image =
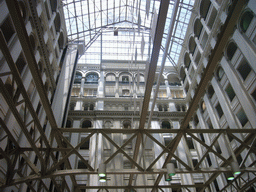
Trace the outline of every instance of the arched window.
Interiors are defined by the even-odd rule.
[[[116,78],[114,74],[108,74],[106,77],[106,81],[111,82],[115,82]]]
[[[72,121],[68,119],[66,122],[66,126],[64,127],[68,128],[71,128],[72,126]]]
[[[127,120],[126,119],[123,123],[123,128],[128,129],[132,128],[131,127],[131,122]]]
[[[184,111],[186,111],[186,106],[184,105],[182,105],[182,111],[186,112]]]
[[[171,129],[171,125],[169,121],[163,121],[162,124],[162,129]]]
[[[97,73],[90,73],[86,75],[85,82],[87,84],[97,84],[98,82],[98,80],[99,78]]]
[[[181,111],[180,105],[176,105],[176,109],[177,111]]]
[[[61,24],[60,18],[60,14],[58,13],[57,13],[55,18],[54,21],[56,32],[60,32]]]
[[[200,20],[198,19],[196,19],[194,26],[194,33],[196,37],[199,37],[201,33],[202,27],[203,27]]]
[[[91,121],[87,120],[86,120],[82,122],[82,128],[91,128],[92,126],[92,125]]]
[[[112,124],[111,121],[107,121],[104,123],[104,127],[107,128],[111,128]]]
[[[246,32],[253,18],[253,14],[249,11],[248,11],[244,13],[241,18],[240,25],[242,31],[245,32]]]
[[[217,75],[216,73],[218,80],[221,80],[224,75],[224,71],[222,67],[219,67],[217,70]]]
[[[201,112],[204,112],[206,108],[205,102],[203,100],[201,103],[200,109],[201,107]]]
[[[168,111],[168,106],[166,105],[164,105],[164,111]]]
[[[237,45],[233,42],[230,42],[227,48],[227,56],[230,61],[231,61],[237,49]]]
[[[203,0],[201,1],[200,10],[200,15],[202,18],[206,18],[207,15],[211,4],[210,0]]]

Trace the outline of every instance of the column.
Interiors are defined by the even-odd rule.
[[[90,165],[96,170],[98,169],[99,165],[99,164],[104,162],[102,156],[102,135],[100,134],[94,134],[90,139],[90,146],[89,157]],[[89,180],[89,186],[95,186],[100,185],[99,178],[98,174],[92,174],[88,176]],[[97,129],[102,129],[103,125],[103,120],[95,120],[94,128]],[[95,189],[91,189],[88,191],[92,192],[96,192],[99,190]]]
[[[169,85],[168,79],[165,79],[165,84],[166,88],[167,96],[170,100],[171,97],[171,93]]]
[[[190,165],[189,161],[190,162],[192,163],[191,155],[189,149],[185,140],[183,136],[182,137],[179,143],[175,152],[178,157],[185,163],[188,165]],[[193,178],[191,174],[180,174],[181,180],[181,184],[186,185],[193,185],[194,183],[194,182]],[[180,125],[178,121],[174,121],[173,124],[173,129],[180,129]],[[192,192],[196,192],[196,189],[194,188],[189,190]],[[180,164],[179,168],[184,168],[184,166]]]
[[[227,122],[229,126],[229,127],[233,128],[237,128],[239,124],[238,123],[236,118],[235,117],[234,113],[233,113],[230,105],[229,104],[229,100],[221,87],[219,83],[216,79],[214,76],[211,82],[219,102],[222,108],[224,114],[226,118]]]
[[[154,142],[153,141],[153,145],[155,153],[155,157],[158,157],[163,150],[159,145]],[[156,169],[161,169],[163,164],[165,161],[165,159],[163,155],[156,163],[155,166]],[[151,124],[152,129],[160,129],[160,126],[159,121],[155,121],[153,120],[152,119]],[[155,134],[153,135],[155,139],[161,142],[162,140],[163,142],[163,139],[162,134]],[[164,175],[159,183],[159,185],[165,185],[166,183],[164,179]],[[163,143],[162,143],[163,145],[165,144]]]
[[[119,76],[116,77],[115,90],[115,97],[117,97],[118,99],[119,95]]]
[[[233,88],[243,109],[246,114],[247,117],[250,122],[252,127],[256,127],[256,117],[255,119],[256,113],[256,109],[254,104],[251,99],[249,94],[245,88],[243,84],[239,78],[237,74],[237,72],[226,59],[224,56],[221,61],[221,65],[227,76],[231,85]]]
[[[251,65],[250,65],[255,72],[256,72],[256,67],[255,63],[256,59],[256,52],[255,45],[253,45],[252,41],[245,35],[240,33],[238,29],[236,29],[234,33],[233,38],[236,43],[243,54],[247,60]]]

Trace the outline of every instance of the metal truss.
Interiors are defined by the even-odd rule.
[[[243,151],[247,151],[246,157],[241,164],[242,166],[250,154],[256,154],[255,143],[256,134],[254,129],[188,129],[188,125],[198,105],[199,100],[203,95],[208,82],[210,81],[211,75],[222,53],[222,48],[226,43],[236,23],[237,18],[245,2],[237,1],[231,15],[229,16],[222,32],[221,37],[213,51],[206,69],[195,95],[184,118],[180,129],[147,129],[144,127],[148,114],[148,105],[152,88],[156,66],[155,60],[158,56],[157,51],[159,51],[161,43],[161,31],[157,31],[153,50],[156,55],[152,55],[151,67],[147,84],[140,124],[138,129],[104,129],[58,128],[47,96],[43,88],[43,84],[39,74],[33,51],[30,44],[22,18],[19,11],[19,7],[16,0],[8,0],[6,2],[19,39],[31,73],[41,100],[42,105],[50,123],[52,131],[52,138],[47,138],[25,88],[17,68],[13,61],[2,33],[0,33],[0,49],[10,69],[8,72],[0,73],[1,78],[9,76],[12,81],[12,89],[19,87],[18,92],[14,93],[10,93],[7,89],[2,79],[0,79],[0,89],[1,95],[10,108],[9,115],[13,115],[29,146],[22,146],[19,142],[13,131],[12,127],[6,124],[5,120],[0,118],[0,125],[5,135],[0,142],[8,141],[6,149],[0,149],[0,159],[5,161],[7,165],[6,170],[0,180],[0,190],[10,186],[18,186],[25,182],[32,191],[36,191],[35,186],[36,181],[46,191],[51,191],[44,181],[47,179],[51,179],[59,192],[66,190],[72,192],[67,183],[67,177],[71,180],[75,189],[146,189],[159,190],[167,188],[188,189],[198,187],[203,191],[211,184],[218,175],[231,171],[229,164],[232,160],[232,156],[225,157],[223,154],[218,153],[214,145],[221,137],[227,134],[235,140],[239,145],[233,150],[236,157]],[[76,175],[86,175],[97,174],[96,167],[91,166],[83,157],[80,153],[80,147],[94,135],[100,135],[111,144],[115,151],[104,163],[108,164],[119,154],[126,156],[133,166],[132,169],[125,169],[119,170],[111,169],[107,169],[107,174],[130,175],[129,186],[87,186],[78,184],[75,178]],[[174,159],[185,168],[176,168],[176,174],[209,174],[210,177],[206,180],[204,184],[182,185],[158,185],[166,171],[166,164]],[[177,156],[177,147],[180,143],[182,139],[187,143],[187,136],[204,148],[204,153],[199,158],[197,164],[187,163]],[[221,190],[224,191],[229,187],[234,187],[239,191],[243,191],[247,188],[255,183],[255,177],[244,181],[242,176],[251,173],[255,174],[255,161],[252,164],[246,167],[241,167],[242,173]],[[162,149],[161,153],[147,166],[138,161],[139,154],[144,154],[143,144],[146,137]],[[144,175],[151,174],[155,175],[156,179],[154,185],[137,185],[133,183],[133,176],[142,174]],[[78,144],[74,146],[64,137],[65,133],[71,134],[76,133],[87,133],[87,137]],[[214,168],[204,167],[203,163],[211,152],[221,162],[219,168]],[[72,169],[69,160],[70,155],[75,155],[86,164],[87,169]],[[172,133],[173,139],[165,146],[153,136],[162,133]],[[122,145],[118,145],[108,134],[114,134],[129,135],[129,139]],[[212,139],[211,143],[206,143],[202,141],[199,135],[201,133],[211,135]],[[135,143],[134,154],[130,155],[125,148],[129,143]],[[165,161],[161,169],[153,169],[158,160],[163,157]],[[31,161],[30,155],[37,156],[40,163],[40,167],[36,163]],[[237,132],[245,135],[245,139],[237,138]],[[18,110],[21,106],[25,107],[22,115]],[[60,157],[56,158],[56,151],[61,153]],[[158,29],[163,31],[163,27],[159,26]],[[190,151],[186,150],[187,155],[190,155]]]

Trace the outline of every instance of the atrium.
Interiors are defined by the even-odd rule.
[[[254,192],[256,188],[256,130],[256,1],[222,0],[0,0],[0,168],[0,191],[7,192],[86,192],[194,192],[237,191]]]

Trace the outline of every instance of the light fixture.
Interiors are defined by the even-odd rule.
[[[172,180],[172,177],[167,174],[164,174],[165,178],[165,182],[166,180],[168,182]]]
[[[230,180],[234,180],[234,177],[232,173],[231,172],[227,172],[226,174],[227,180],[232,181]]]
[[[106,164],[102,163],[100,165],[99,163],[98,174],[101,178],[102,177],[106,177]]]
[[[236,161],[232,161],[230,165],[231,167],[231,169],[234,175],[237,175],[241,173],[238,162]]]
[[[177,173],[175,173],[175,168],[173,163],[168,163],[167,166],[167,173],[169,176],[173,176]]]
[[[100,177],[99,181],[102,182],[106,182],[106,176],[102,177]]]

